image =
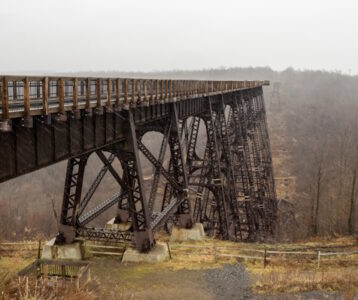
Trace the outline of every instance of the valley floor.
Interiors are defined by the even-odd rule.
[[[314,252],[318,249],[328,252],[338,251],[343,252],[356,252],[358,249],[355,238],[338,238],[336,239],[319,239],[292,244],[245,244],[214,240],[209,239],[203,242],[171,244],[172,257],[170,261],[154,264],[122,264],[120,258],[106,257],[91,257],[90,262],[92,280],[82,291],[81,297],[73,295],[78,299],[136,299],[357,299],[358,285],[358,254],[327,257],[321,260],[318,270],[315,255],[310,257],[309,252]],[[15,273],[32,261],[34,257],[20,252],[11,257],[0,257],[0,293],[5,292],[5,300],[14,287]],[[259,257],[257,253],[262,253],[262,248],[271,251],[290,252],[290,255],[277,255],[273,253],[267,256],[267,261],[264,267],[263,260],[249,258]],[[295,255],[294,252],[303,252],[308,255]],[[237,256],[248,256],[243,259]]]

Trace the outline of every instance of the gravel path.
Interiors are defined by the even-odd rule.
[[[204,275],[204,279],[207,285],[209,290],[214,294],[215,299],[252,299],[251,287],[250,278],[248,274],[243,266],[239,264],[235,265],[226,265],[219,269],[211,269],[206,271]]]

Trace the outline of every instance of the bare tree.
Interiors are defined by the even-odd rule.
[[[353,171],[352,183],[350,201],[349,213],[348,222],[348,228],[349,234],[353,234],[354,232],[354,222],[355,204],[356,193],[355,191],[356,187],[357,171],[357,163]]]

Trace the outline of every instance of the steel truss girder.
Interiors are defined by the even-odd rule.
[[[100,151],[96,152],[104,165],[82,201],[81,196],[84,169],[89,155],[71,159],[68,164],[61,221],[62,225],[75,227],[75,233],[93,239],[128,239],[133,238],[138,249],[149,250],[154,244],[153,231],[164,225],[174,221],[188,228],[194,221],[203,223],[208,233],[217,234],[226,239],[249,240],[264,236],[273,230],[277,207],[273,176],[271,155],[263,97],[262,89],[255,91],[246,91],[235,94],[231,98],[220,96],[207,99],[207,109],[192,117],[191,123],[188,130],[185,118],[179,120],[176,103],[172,103],[168,114],[164,118],[153,122],[149,125],[135,125],[132,110],[121,112],[128,126],[127,143],[120,143],[105,149],[112,153],[108,158]],[[108,208],[117,203],[120,210],[116,220],[133,223],[129,231],[115,233],[107,230],[84,228],[87,224]],[[120,186],[121,190],[86,213],[84,211],[104,176],[109,171]],[[156,168],[148,203],[143,190],[143,180],[138,153],[139,149]],[[158,158],[153,155],[137,136],[141,136],[149,127],[164,134]],[[199,158],[195,151],[198,143],[199,127],[202,119],[206,128],[207,142],[203,158]],[[157,214],[152,212],[161,175],[166,181],[161,211]],[[112,165],[115,157],[119,159],[124,173],[120,176]],[[188,197],[188,186],[196,192],[193,212]],[[168,144],[171,154],[168,169],[163,166],[164,157]],[[225,105],[231,106],[228,117],[225,116]],[[129,216],[125,219],[118,217],[123,210]],[[183,154],[184,145],[186,153],[186,161]]]
[[[88,191],[83,199],[80,203],[79,215],[81,215],[90,201],[92,197],[108,170],[108,165],[104,165],[102,169],[100,171],[91,185]],[[112,153],[108,159],[109,165],[110,163],[111,165],[115,158],[115,155],[113,154]]]
[[[98,205],[82,215],[78,218],[78,223],[81,228],[104,212],[106,210],[113,206],[115,204],[122,200],[126,195],[120,192],[117,192],[109,198],[102,202]]]

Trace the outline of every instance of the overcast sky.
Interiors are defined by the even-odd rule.
[[[47,71],[96,71],[100,70],[139,71],[225,67],[268,66],[279,71],[290,66],[300,69],[313,69],[340,70],[345,73],[358,74],[358,0],[325,1],[313,0],[182,0],[95,0],[0,0],[0,73]]]

